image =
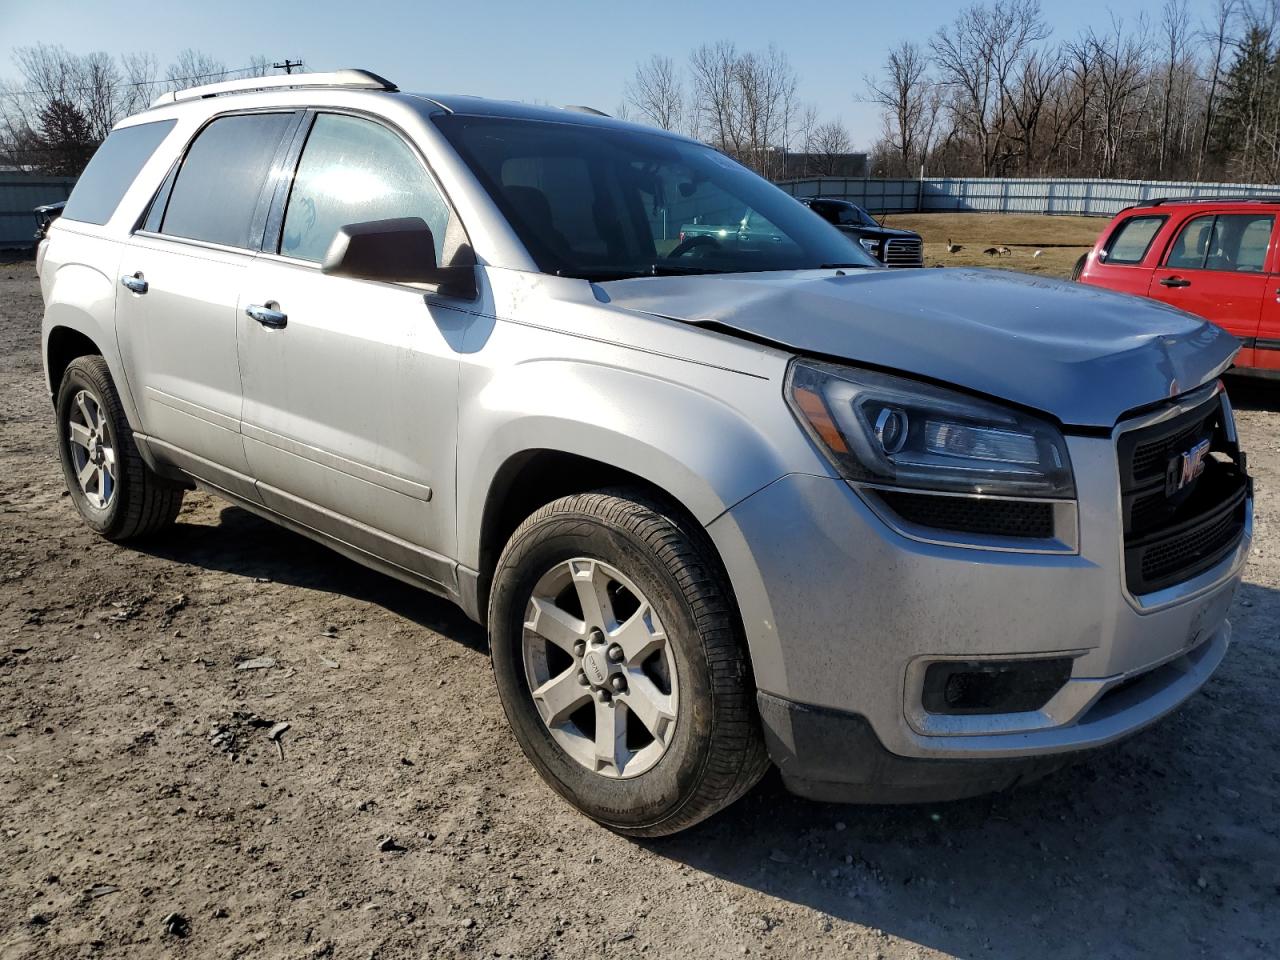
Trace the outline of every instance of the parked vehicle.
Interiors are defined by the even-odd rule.
[[[836,198],[797,198],[825,220],[857,242],[874,257],[890,267],[923,267],[923,241],[920,235],[912,231],[885,227],[861,207],[847,200]]]
[[[43,240],[51,223],[60,215],[65,206],[65,200],[35,207],[33,213],[36,223],[36,228],[33,239],[35,247]]]
[[[699,142],[587,113],[470,98],[414,96],[363,70],[242,80],[175,93],[115,127],[40,247],[44,354],[69,496],[90,527],[116,542],[160,533],[175,521],[185,490],[197,485],[391,575],[450,599],[488,628],[497,692],[519,744],[549,784],[591,818],[630,836],[662,835],[688,827],[742,796],[773,761],[792,791],[815,798],[886,802],[943,799],[1005,788],[1151,724],[1196,692],[1222,660],[1231,634],[1226,616],[1252,539],[1252,491],[1220,378],[1238,344],[1219,328],[1176,311],[1077,285],[986,270],[888,271],[788,195]],[[778,238],[764,244],[667,242],[668,224],[714,219],[729,207],[757,212]]]
[[[1237,338],[1241,348],[1235,360],[1236,367],[1251,373],[1280,374],[1280,243],[1277,239],[1278,199],[1180,199],[1158,200],[1123,210],[1100,236],[1093,250],[1080,259],[1075,276],[1080,282],[1155,299],[1210,320]]]

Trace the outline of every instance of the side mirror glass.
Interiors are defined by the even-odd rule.
[[[442,294],[472,299],[477,295],[473,264],[441,266],[436,263],[435,241],[431,230],[421,217],[406,217],[347,224],[337,231],[321,265],[322,272],[328,275],[387,282],[436,284]]]

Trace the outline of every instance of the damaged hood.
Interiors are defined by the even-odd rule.
[[[722,329],[806,354],[839,358],[949,383],[1047,413],[1068,425],[1110,428],[1128,411],[1192,389],[1219,376],[1239,348],[1236,338],[1210,323],[1160,303],[1084,285],[1003,271],[968,269],[858,270],[843,276],[824,271],[641,278],[598,284],[614,306]]]

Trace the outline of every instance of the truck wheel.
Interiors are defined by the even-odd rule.
[[[1078,281],[1086,264],[1088,255],[1087,253],[1080,256],[1073,267],[1070,278],[1073,281]]]
[[[105,360],[98,356],[82,356],[69,363],[59,387],[56,402],[58,450],[71,499],[88,525],[110,540],[121,541],[153,534],[173,522],[181,506],[185,490],[153,473],[140,456]]]
[[[756,712],[754,682],[735,610],[720,568],[704,535],[659,502],[634,489],[616,488],[565,497],[540,509],[519,526],[501,555],[494,577],[489,609],[492,660],[499,694],[509,722],[525,754],[550,785],[583,813],[619,833],[643,838],[671,834],[695,824],[736,800],[760,778],[768,763]]]

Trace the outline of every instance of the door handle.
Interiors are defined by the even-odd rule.
[[[287,324],[287,315],[275,308],[269,303],[268,305],[250,305],[246,307],[245,313],[260,324],[267,328],[276,329],[284,328]]]
[[[121,276],[120,280],[121,284],[132,292],[139,295],[144,294],[148,291],[149,287],[147,282],[143,277],[142,273],[139,271],[133,274]]]
[[[1158,281],[1163,286],[1173,288],[1190,287],[1191,281],[1178,277],[1170,277]]]

